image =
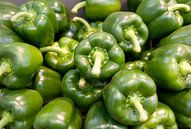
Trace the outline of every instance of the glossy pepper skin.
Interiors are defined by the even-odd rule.
[[[165,91],[160,91],[158,95],[159,95],[159,100],[165,103],[170,106],[173,111],[174,111],[178,125],[179,127],[184,128],[191,128],[191,105],[190,107],[191,99],[191,91],[189,88],[188,90],[184,90],[179,92]]]
[[[33,85],[35,90],[36,90],[40,93],[44,100],[45,101],[47,101],[56,97],[60,95],[61,93],[61,89],[62,79],[61,75],[57,72],[49,68],[44,66],[40,66],[40,67],[37,71],[35,75],[34,83]]]
[[[159,43],[159,46],[164,46],[162,45],[170,44],[179,43],[191,46],[191,36],[190,38],[191,32],[191,25],[188,25],[184,26],[178,29],[167,36],[161,39]]]
[[[139,70],[122,70],[120,71],[114,75],[111,81],[106,87],[104,90],[103,95],[103,99],[107,110],[111,117],[115,120],[125,125],[136,125],[146,121],[157,108],[158,102],[158,100],[156,92],[156,86],[152,78],[151,78],[146,74],[143,72]]]
[[[105,20],[103,24],[103,31],[113,34],[113,35],[117,40],[117,41],[122,49],[126,52],[124,53],[140,53],[142,48],[146,42],[146,41],[148,37],[148,29],[147,27],[140,16],[133,12],[117,12],[108,16]]]
[[[13,30],[2,24],[0,24],[0,44],[2,44],[10,42],[21,42],[22,40]]]
[[[135,69],[139,70],[144,71],[144,68],[146,64],[146,61],[140,60],[137,60],[133,61],[129,61],[125,63],[124,68],[124,69],[129,70],[137,70]]]
[[[85,7],[85,17],[90,20],[94,21],[103,20],[109,15],[112,13],[116,12],[121,10],[121,4],[120,0],[86,0],[84,1],[83,1],[75,5],[71,11],[73,13],[78,13],[78,10],[81,8]]]
[[[127,3],[127,7],[128,11],[136,12],[136,10],[141,2],[143,1],[141,0],[128,0]]]
[[[183,19],[180,13],[181,12],[188,12],[190,11],[190,7],[188,5],[184,4],[177,4],[175,0],[142,0],[136,11],[138,15],[140,15],[145,23],[147,24],[149,31],[149,37],[152,39],[162,38],[163,37],[174,31],[179,28],[183,25]]]
[[[53,10],[47,4],[41,0],[32,0],[24,3],[19,7],[19,11],[14,15],[11,17],[11,21],[13,25],[13,29],[28,43],[30,43],[38,47],[46,46],[51,45],[54,39],[54,34],[58,31],[58,27],[56,19],[56,17]]]
[[[190,62],[191,54],[191,47],[186,45],[180,44],[169,44],[160,47],[153,51],[149,61],[146,63],[145,70],[146,73],[151,76],[156,83],[156,85],[162,88],[168,89],[169,90],[178,91],[182,90],[186,88],[190,88],[191,86],[191,82],[190,78],[191,70]]]
[[[114,74],[120,70],[123,66],[125,62],[125,56],[123,51],[117,43],[115,39],[111,34],[104,32],[96,32],[88,37],[87,39],[81,41],[76,48],[75,51],[74,59],[76,66],[79,70],[81,74],[82,74],[89,79],[96,79],[105,80],[109,78]]]
[[[64,73],[73,68],[75,68],[74,59],[74,53],[75,49],[79,42],[71,38],[67,37],[62,37],[58,42],[54,42],[51,46],[48,46],[40,48],[40,51],[43,53],[45,53],[44,58],[45,61],[48,66],[53,69],[60,73],[64,74]]]
[[[150,117],[147,121],[139,125],[132,126],[131,129],[156,129],[160,128],[167,129],[178,129],[174,113],[171,108],[167,105],[163,103],[159,102],[158,105],[157,109],[156,110]]]
[[[12,90],[5,89],[1,89],[0,92],[1,96],[0,97],[0,107],[1,111],[0,115],[1,115],[0,123],[0,127],[1,129],[6,126],[7,127],[8,127],[11,129],[31,129],[33,124],[33,121],[35,116],[42,106],[43,104],[43,100],[41,96],[37,91],[30,89]]]
[[[60,98],[55,98],[55,99],[51,101],[43,107],[41,109],[36,116],[33,124],[33,128],[36,129],[81,129],[82,121],[81,115],[79,111],[74,107],[74,105],[73,101],[69,98],[63,97],[58,97]]]
[[[8,43],[0,45],[0,84],[5,85],[7,88],[12,89],[18,89],[25,88],[27,85],[31,80],[35,73],[41,65],[43,61],[43,57],[40,51],[35,47],[29,44],[24,43],[20,42],[12,42]]]
[[[64,96],[69,97],[76,103],[78,107],[83,109],[87,109],[93,104],[100,99],[101,99],[104,87],[106,84],[100,82],[100,84],[89,80],[82,76],[78,70],[69,70],[64,76],[62,82],[62,92]]]
[[[87,113],[86,117],[85,118],[84,129],[128,129],[128,127],[117,122],[111,118],[106,109],[103,102],[102,101],[98,101],[100,102],[97,102],[91,106]]]

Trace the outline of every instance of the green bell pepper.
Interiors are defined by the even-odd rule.
[[[84,129],[128,129],[128,127],[119,123],[111,118],[111,117],[108,113],[105,107],[103,102],[99,101],[92,105],[88,111],[86,116],[85,119],[84,125]]]
[[[136,12],[137,9],[139,5],[142,1],[143,0],[128,0],[127,3],[127,7],[128,11],[135,12]]]
[[[154,112],[157,108],[158,104],[158,100],[156,92],[156,87],[155,83],[152,78],[143,72],[139,70],[122,70],[120,71],[114,75],[110,83],[108,84],[104,90],[103,95],[103,99],[107,110],[113,119],[125,125],[135,125],[140,124],[146,121]]]
[[[179,43],[191,46],[191,35],[190,37],[191,33],[191,25],[187,25],[185,26],[184,26],[178,29],[167,36],[160,40],[159,45],[160,46],[167,44],[170,44]]]
[[[73,68],[75,68],[74,59],[74,53],[75,49],[79,42],[71,38],[67,37],[61,37],[59,41],[52,44],[52,46],[48,46],[40,48],[40,50],[42,53],[46,53],[44,57],[44,59],[47,65],[51,68],[63,74],[69,70]]]
[[[30,89],[12,90],[5,89],[1,89],[0,92],[1,96],[0,97],[0,117],[1,115],[0,124],[0,129],[3,129],[5,126],[10,129],[31,129],[33,124],[33,121],[35,116],[42,106],[43,104],[43,100],[41,96],[37,91]]]
[[[35,90],[36,90],[40,93],[43,98],[44,101],[49,101],[49,100],[54,98],[60,95],[61,93],[61,88],[62,82],[61,82],[62,80],[61,75],[55,71],[47,67],[43,66],[41,66],[36,73],[34,79],[34,83],[33,85]]]
[[[146,41],[148,37],[148,29],[144,22],[143,23],[142,18],[135,13],[133,12],[117,12],[108,16],[105,20],[103,24],[103,31],[113,34],[119,44],[126,53],[140,53],[142,48],[146,42]]]
[[[144,71],[144,68],[146,64],[146,61],[140,60],[136,60],[134,61],[130,61],[126,62],[123,69],[129,70],[133,70],[137,69],[143,71]]]
[[[87,109],[98,100],[102,97],[103,89],[106,84],[104,83],[99,82],[99,83],[92,81],[89,80],[84,77],[80,74],[78,70],[69,70],[64,76],[62,82],[62,92],[64,96],[69,97],[76,103],[79,108],[83,109]]]
[[[137,125],[131,127],[131,129],[178,129],[174,113],[171,108],[167,105],[160,102],[159,101],[158,106],[155,112],[151,115],[147,121],[141,124]]]
[[[19,42],[23,40],[13,31],[13,30],[2,24],[0,24],[0,44],[2,44],[10,42]]]
[[[78,13],[78,10],[81,8],[85,7],[85,16],[86,18],[94,21],[103,20],[109,15],[113,13],[121,10],[121,4],[120,0],[103,0],[105,1],[101,0],[87,0],[83,1],[77,4],[72,8],[71,12],[74,13]]]
[[[35,47],[31,45],[25,43],[19,42],[10,42],[12,43],[8,43],[0,45],[0,84],[5,85],[7,88],[12,89],[16,89],[25,88],[27,85],[31,80],[33,76],[42,63],[43,61],[43,57],[40,51]]]
[[[56,17],[53,10],[44,2],[41,0],[31,0],[24,3],[19,7],[19,11],[14,15],[11,17],[11,21],[13,25],[13,29],[28,43],[30,43],[38,47],[46,46],[51,45],[54,39],[54,34],[57,32],[58,28]]]
[[[57,98],[51,101],[43,107],[41,109],[36,116],[33,124],[33,128],[36,129],[81,129],[82,121],[81,115],[79,111],[74,107],[74,105],[73,101],[69,98],[63,97],[59,97],[61,98]]]
[[[179,92],[165,91],[160,91],[158,94],[160,102],[161,101],[165,103],[170,106],[173,111],[174,111],[178,125],[179,127],[187,129],[185,128],[191,128],[191,104],[190,106],[191,100],[191,91],[189,88],[188,90],[184,90]]]
[[[191,68],[190,64],[191,58],[191,47],[186,45],[180,44],[169,44],[160,47],[153,51],[151,56],[150,61],[147,62],[145,68],[145,72],[153,78],[157,86],[170,90],[178,91],[182,90],[186,88],[190,88],[191,86],[191,78],[190,80]]]
[[[163,37],[174,31],[179,28],[183,25],[183,19],[180,13],[181,12],[188,12],[190,11],[190,7],[188,5],[184,4],[177,4],[175,0],[142,0],[136,11],[138,15],[140,15],[145,23],[147,24],[149,31],[149,36],[151,39],[155,39]]]
[[[104,32],[96,32],[88,37],[87,39],[81,41],[78,45],[75,50],[74,59],[76,66],[79,70],[81,74],[90,79],[99,79],[104,80],[109,78],[114,74],[120,70],[123,66],[125,62],[125,55],[123,51],[117,43],[115,39],[111,34]]]

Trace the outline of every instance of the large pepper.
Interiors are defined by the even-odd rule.
[[[140,15],[143,19],[143,21],[147,24],[149,31],[149,35],[151,39],[154,39],[163,37],[174,31],[179,28],[183,25],[183,19],[180,13],[180,11],[183,12],[188,12],[190,11],[190,7],[188,5],[184,4],[177,4],[175,0],[142,0],[136,11],[138,15]]]
[[[54,39],[54,34],[57,32],[58,28],[56,17],[53,10],[44,2],[41,0],[31,0],[24,3],[19,7],[19,11],[14,15],[11,17],[11,21],[13,25],[13,29],[29,43],[30,43],[38,47],[46,46],[52,44],[52,43]]]
[[[171,108],[167,105],[160,102],[159,101],[158,106],[155,112],[151,115],[147,121],[139,125],[133,126],[132,125],[131,129],[178,129],[175,116],[174,113]]]
[[[128,0],[127,3],[127,7],[128,11],[136,12],[136,10],[141,2],[143,1],[141,0]]]
[[[170,44],[179,43],[191,46],[191,35],[190,37],[191,33],[191,25],[187,25],[185,26],[184,26],[178,29],[167,36],[160,40],[159,45],[160,46],[167,44]]]
[[[91,81],[87,79],[81,75],[80,74],[78,70],[69,70],[64,76],[62,82],[62,91],[64,96],[69,97],[76,103],[78,107],[84,109],[88,109],[88,108],[102,97],[103,89],[106,84],[107,83],[95,82]]]
[[[87,39],[81,41],[76,48],[74,58],[76,66],[82,74],[86,77],[90,79],[99,79],[104,80],[109,78],[114,74],[120,70],[123,66],[125,62],[125,56],[123,50],[120,48],[115,39],[111,34],[104,32],[96,32],[88,37]]]
[[[43,57],[41,53],[38,49],[31,45],[25,43],[17,42],[10,42],[12,43],[8,43],[0,45],[0,84],[2,84],[11,89],[18,89],[26,87],[27,85],[31,80],[33,76],[43,62]]]
[[[120,71],[114,75],[111,81],[106,87],[104,90],[103,95],[104,102],[107,110],[111,117],[117,121],[125,125],[136,125],[146,121],[156,109],[158,105],[158,100],[156,92],[156,86],[152,78],[151,78],[146,74],[143,72],[139,70],[122,70]]]
[[[0,44],[2,44],[10,42],[19,42],[23,40],[13,31],[13,30],[2,24],[0,24]]]
[[[85,7],[85,17],[88,19],[96,21],[100,20],[104,20],[107,16],[114,12],[120,11],[121,9],[121,4],[120,0],[103,0],[105,1],[101,0],[87,0],[83,1],[75,5],[71,11],[73,12],[71,13],[78,13],[78,10],[81,8]]]
[[[105,20],[103,24],[103,31],[113,34],[119,44],[126,53],[132,52],[135,53],[140,53],[142,48],[146,42],[146,41],[148,37],[148,29],[147,27],[140,16],[133,12],[117,12],[108,16]]]
[[[103,102],[99,101],[100,102],[97,102],[91,106],[87,113],[86,117],[85,118],[84,129],[128,129],[128,127],[124,125],[119,123],[111,118],[111,117],[108,113],[105,107]]]
[[[62,79],[60,74],[53,70],[47,67],[43,66],[41,66],[36,73],[34,80],[34,84],[33,85],[35,90],[36,90],[40,93],[44,100],[45,101],[47,101],[54,98],[55,97],[59,96],[61,93],[61,86],[62,82],[61,81]]]
[[[73,101],[69,98],[63,97],[59,97],[61,98],[57,98],[51,101],[43,107],[41,109],[36,116],[33,125],[34,129],[81,129],[82,121],[81,115],[79,111],[74,107],[74,105]]]
[[[31,89],[13,90],[1,89],[0,92],[1,96],[0,97],[0,117],[1,115],[0,124],[0,129],[1,129],[6,126],[7,127],[10,129],[31,129],[32,127],[34,118],[38,111],[39,111],[43,104],[43,100],[40,94],[36,91]]]
[[[179,127],[187,129],[185,128],[191,128],[191,104],[190,106],[191,100],[191,91],[190,89],[188,90],[184,90],[179,92],[165,91],[161,91],[158,93],[159,97],[159,100],[165,103],[170,106],[173,111],[174,111],[178,125]]]
[[[79,42],[71,38],[67,37],[61,37],[59,41],[52,44],[52,46],[48,46],[40,48],[40,51],[44,53],[46,53],[44,57],[46,64],[51,68],[52,68],[57,71],[63,74],[69,70],[75,67],[74,60],[74,53],[75,49]]]
[[[182,90],[186,88],[191,88],[191,81],[190,77],[191,73],[191,68],[190,64],[191,58],[191,47],[186,45],[180,44],[169,44],[160,47],[153,51],[149,61],[146,64],[145,68],[145,72],[151,76],[154,80],[156,82],[157,86],[167,89],[171,90],[178,91]]]

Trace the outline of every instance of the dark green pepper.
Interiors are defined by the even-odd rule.
[[[152,39],[160,38],[165,36],[179,28],[183,25],[183,19],[180,13],[180,11],[183,12],[188,12],[190,11],[190,7],[188,5],[184,4],[177,4],[175,0],[142,0],[136,11],[138,15],[140,15],[145,23],[147,24],[149,31],[149,37]]]
[[[41,52],[46,53],[44,57],[46,64],[51,68],[52,68],[58,72],[62,73],[63,74],[69,70],[73,68],[75,68],[74,59],[74,53],[75,49],[79,42],[71,38],[67,37],[61,37],[59,41],[52,44],[52,46],[49,46],[40,48],[40,50]]]
[[[142,18],[135,13],[133,12],[117,12],[108,16],[105,20],[103,24],[103,31],[113,34],[119,44],[126,53],[132,52],[135,53],[140,53],[142,48],[146,42],[146,41],[148,37],[148,29],[144,22],[143,23]]]
[[[0,44],[2,44],[10,42],[19,42],[23,40],[13,31],[13,30],[2,24],[0,24]]]
[[[104,80],[109,78],[114,74],[120,70],[123,66],[125,62],[125,56],[123,51],[117,43],[115,39],[111,34],[104,32],[96,32],[88,37],[87,39],[81,41],[76,48],[74,58],[76,66],[79,70],[81,74],[90,79],[99,79]]]
[[[10,42],[12,43],[8,43],[0,45],[0,84],[2,84],[11,89],[16,89],[25,88],[29,83],[31,80],[33,76],[43,62],[43,57],[40,51],[35,47],[31,45],[25,43],[17,42]]]
[[[158,48],[153,51],[149,61],[146,64],[145,68],[145,72],[151,76],[154,80],[155,81],[157,86],[167,89],[171,90],[178,91],[182,90],[186,88],[191,88],[191,81],[190,77],[191,73],[191,68],[190,64],[191,58],[191,47],[186,45],[180,44],[167,44],[169,45],[165,45]]]
[[[10,129],[31,129],[32,127],[34,118],[38,111],[39,111],[43,104],[43,100],[40,94],[36,91],[31,89],[13,90],[1,89],[0,92],[1,96],[0,97],[0,117],[1,115],[0,123],[0,127],[1,129],[6,126],[7,127]]]
[[[111,81],[106,87],[104,90],[103,95],[104,102],[107,110],[111,117],[117,121],[125,125],[136,125],[146,121],[154,112],[157,108],[158,104],[158,100],[156,92],[156,86],[152,78],[151,78],[146,74],[143,72],[139,70],[122,70],[120,71],[114,75]]]
[[[44,2],[41,0],[31,0],[24,3],[19,7],[19,11],[14,15],[11,17],[11,21],[13,25],[13,29],[28,43],[30,43],[38,47],[47,46],[51,44],[54,40],[54,34],[57,32],[58,28],[56,17],[53,10]]]
[[[104,20],[107,16],[114,12],[120,11],[121,9],[121,4],[120,0],[103,0],[105,1],[101,0],[86,0],[84,1],[83,1],[75,5],[71,11],[73,13],[78,13],[78,10],[81,8],[85,7],[85,17],[88,19],[96,21],[100,20]]]
[[[59,97],[61,98],[57,98],[51,101],[43,107],[41,109],[36,116],[33,124],[33,128],[36,129],[81,129],[82,121],[81,115],[79,111],[74,107],[74,105],[73,101],[69,98],[63,97]]]
[[[191,104],[190,106],[191,100],[191,90],[189,89],[190,90],[185,90],[178,92],[165,91],[161,91],[158,93],[159,97],[159,100],[165,103],[170,106],[173,111],[174,111],[178,125],[179,127],[187,129],[185,128],[191,128]]]
[[[111,118],[111,117],[108,113],[105,107],[103,102],[99,101],[100,102],[97,102],[91,106],[87,113],[86,117],[85,118],[84,129],[128,129],[128,127],[119,123]]]
[[[78,70],[69,70],[64,76],[62,82],[62,91],[64,96],[69,97],[77,104],[77,106],[83,109],[87,109],[93,104],[100,99],[102,95],[103,89],[106,84],[102,83],[99,84],[95,82],[91,81],[87,79],[81,75],[80,74]]]
[[[141,0],[129,0],[127,1],[127,5],[128,9],[127,7],[128,11],[136,12],[136,10],[141,2],[143,1]]]
[[[178,129],[174,113],[171,108],[167,105],[160,102],[159,101],[158,106],[156,110],[150,117],[147,121],[141,124],[134,126],[132,126],[132,129]]]
[[[129,70],[133,70],[137,69],[143,71],[144,71],[144,68],[146,64],[146,61],[138,60],[134,60],[136,61],[130,61],[125,63],[124,68],[124,69]]]
[[[36,73],[34,80],[34,85],[33,85],[35,90],[36,90],[40,93],[44,100],[45,101],[47,101],[56,97],[61,94],[61,86],[62,82],[61,82],[62,80],[61,75],[55,71],[47,67],[43,66],[41,66]]]

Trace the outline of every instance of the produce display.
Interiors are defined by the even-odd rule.
[[[0,3],[0,129],[191,129],[191,0],[126,0],[125,3],[120,0],[82,0],[71,8],[68,4],[66,0],[24,0],[19,4],[5,0],[1,0]]]

